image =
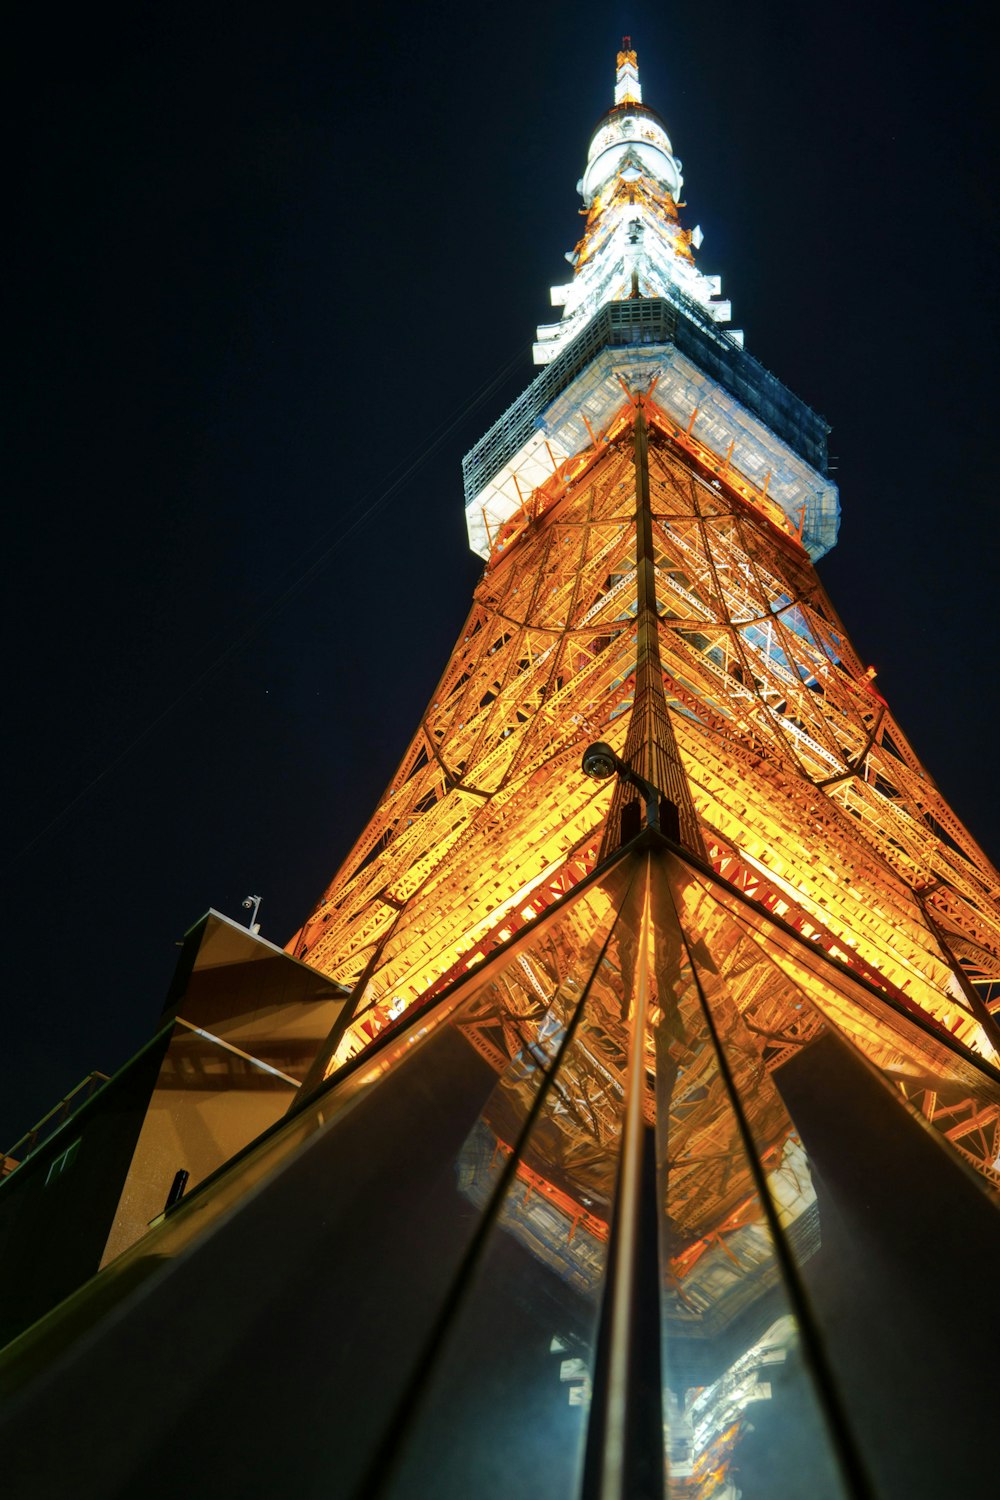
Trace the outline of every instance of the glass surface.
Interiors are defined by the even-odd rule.
[[[528,1500],[568,1500],[579,1495],[619,1154],[628,1045],[627,1021],[635,967],[636,888],[644,885],[644,862],[635,861],[632,891],[606,945],[585,947],[548,1010],[535,1042],[517,1054],[499,1079],[460,1152],[455,1166],[460,1193],[484,1211],[483,1234],[474,1248],[455,1308],[407,1420],[404,1448],[384,1491],[396,1500],[414,1500],[432,1493],[441,1500],[498,1500],[515,1494]]]
[[[120,1294],[133,1297],[130,1338],[158,1337],[167,1305],[183,1305],[186,1324],[211,1330],[211,1359],[193,1369],[181,1343],[157,1349],[157,1440],[134,1472],[136,1493],[173,1463],[180,1448],[193,1471],[212,1469],[219,1428],[243,1430],[248,1422],[244,1371],[271,1350],[277,1374],[265,1393],[269,1428],[297,1432],[293,1461],[282,1444],[238,1444],[227,1465],[227,1483],[238,1493],[282,1493],[290,1469],[313,1476],[314,1493],[350,1494],[374,1480],[419,1402],[481,1245],[501,1236],[500,1286],[513,1289],[510,1304],[486,1300],[476,1312],[488,1328],[508,1331],[507,1349],[530,1363],[548,1298],[541,1381],[551,1378],[564,1473],[574,1465],[586,1411],[568,1403],[572,1386],[550,1346],[554,1337],[575,1340],[590,1315],[601,1268],[609,1166],[575,1157],[562,1117],[573,1087],[553,1082],[553,1068],[570,1044],[582,996],[607,942],[630,877],[628,862],[587,885],[303,1110],[120,1258],[82,1299],[101,1316]],[[173,1257],[171,1274],[150,1284],[149,1302],[134,1300],[138,1277]],[[108,1382],[116,1380],[115,1319],[101,1325]],[[547,1171],[549,1130],[562,1165],[548,1192],[538,1182]],[[508,1179],[501,1173],[507,1150],[524,1170]],[[609,1112],[590,1085],[589,1109]],[[504,1202],[505,1229],[493,1228]]]
[[[188,1473],[215,1473],[222,1433],[231,1493],[463,1498],[666,1495],[677,1500],[835,1500],[854,1492],[901,1500],[994,1492],[990,1444],[972,1440],[994,1423],[996,1213],[984,1180],[955,1149],[981,1132],[983,1158],[991,1144],[992,1080],[679,858],[632,850],[361,1060],[193,1196],[52,1317],[12,1374],[13,1386],[58,1347],[62,1384],[46,1396],[45,1422],[101,1434],[102,1481],[150,1494],[182,1457]],[[181,1063],[214,1091],[220,1062],[211,1054]],[[913,1112],[918,1090],[945,1100],[931,1125]],[[618,1486],[604,1484],[622,1431],[626,1436]],[[633,1484],[636,1453],[648,1462],[645,1485]],[[871,1477],[853,1490],[843,1473]]]
[[[147,1234],[150,1223],[162,1212],[175,1174],[180,1168],[188,1172],[187,1191],[191,1191],[283,1116],[297,1091],[295,1080],[281,1075],[257,1059],[237,1051],[204,1030],[177,1019],[144,1117],[100,1264],[105,1266]]]
[[[652,871],[654,1009],[651,1036],[656,1075],[656,1121],[662,1277],[661,1313],[667,1457],[667,1495],[673,1500],[742,1495],[747,1500],[838,1500],[847,1494],[827,1424],[803,1350],[801,1329],[775,1247],[770,1212],[774,1205],[783,1233],[809,1253],[821,1236],[815,1196],[802,1146],[753,1042],[730,1037],[736,1005],[707,955],[702,911],[682,909],[683,935],[662,864]],[[731,1088],[752,1099],[766,1146],[753,1160],[732,1103]],[[772,1202],[761,1201],[761,1172],[765,1175]],[[719,1035],[727,1039],[726,1058],[720,1059]]]
[[[668,883],[689,959],[716,1037],[718,1060],[731,1077],[736,1103],[800,1297],[796,1304],[812,1367],[824,1378],[823,1407],[881,1498],[915,1500],[948,1494],[989,1492],[996,1482],[985,1446],[956,1448],[955,1433],[988,1428],[996,1321],[983,1315],[983,1296],[995,1273],[1000,1218],[984,1177],[912,1108],[914,1092],[951,1089],[977,1101],[985,1126],[980,1150],[990,1149],[997,1094],[991,1078],[797,941],[677,861],[672,861]],[[754,1413],[754,1443],[794,1456],[798,1431],[781,1420],[776,1402]],[[961,1110],[950,1117],[969,1138],[977,1128]],[[721,1237],[742,1264],[749,1259],[726,1231]],[[750,1500],[749,1468],[741,1468],[739,1484]],[[774,1484],[757,1493],[783,1494]]]
[[[612,873],[605,881],[584,884],[568,909],[560,908],[531,932],[531,953],[526,939],[485,965],[465,983],[453,987],[433,1008],[384,1042],[328,1088],[319,1093],[245,1156],[237,1166],[183,1205],[146,1240],[134,1253],[169,1258],[183,1252],[213,1221],[234,1208],[245,1195],[275,1173],[316,1133],[333,1126],[402,1065],[421,1054],[442,1028],[451,1028],[497,1073],[531,1039],[558,981],[568,953],[577,958],[592,944],[599,950],[622,898],[624,876]],[[124,1270],[132,1252],[120,1258]]]
[[[302,1083],[319,1049],[332,1030],[344,1006],[347,994],[329,979],[212,910],[187,935],[165,1010]]]

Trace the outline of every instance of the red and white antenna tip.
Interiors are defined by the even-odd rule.
[[[624,36],[622,40],[622,48],[617,55],[617,64],[615,94],[615,104],[641,103],[641,88],[638,75],[637,55],[631,44],[631,36]]]

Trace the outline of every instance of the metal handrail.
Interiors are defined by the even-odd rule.
[[[94,1070],[83,1079],[38,1122],[17,1141],[0,1159],[0,1179],[7,1176],[46,1138],[72,1114],[92,1097],[96,1090],[108,1082],[108,1075]]]

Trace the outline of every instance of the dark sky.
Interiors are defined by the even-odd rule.
[[[261,892],[264,935],[283,943],[332,875],[394,769],[459,631],[480,566],[465,547],[460,456],[533,376],[529,345],[580,228],[575,190],[592,124],[609,105],[619,36],[632,33],[647,101],[664,115],[685,170],[686,223],[703,225],[702,269],[720,273],[751,352],[830,420],[843,502],[842,542],[820,568],[858,647],[932,774],[994,858],[1000,850],[994,784],[996,271],[997,92],[983,9],[885,4],[515,4],[499,7],[371,5],[343,23],[328,5],[132,7],[132,13],[22,11],[8,86],[14,262],[7,283],[13,380],[6,439],[4,945],[0,1145],[6,1147],[94,1066],[111,1072],[151,1034],[183,931],[211,904],[240,919],[242,897]]]

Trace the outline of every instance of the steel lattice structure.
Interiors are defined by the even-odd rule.
[[[579,755],[591,740],[603,738],[622,751],[636,688],[637,599],[635,413],[648,413],[648,483],[662,692],[705,850],[715,870],[849,966],[987,1057],[997,1036],[987,999],[1000,972],[999,877],[928,777],[856,653],[800,541],[658,406],[653,392],[628,396],[591,449],[530,496],[530,510],[499,537],[462,634],[418,731],[374,816],[291,949],[342,982],[364,984],[364,1003],[348,1045],[360,1044],[382,1021],[501,942],[594,866],[609,809],[610,792],[580,776]]]

